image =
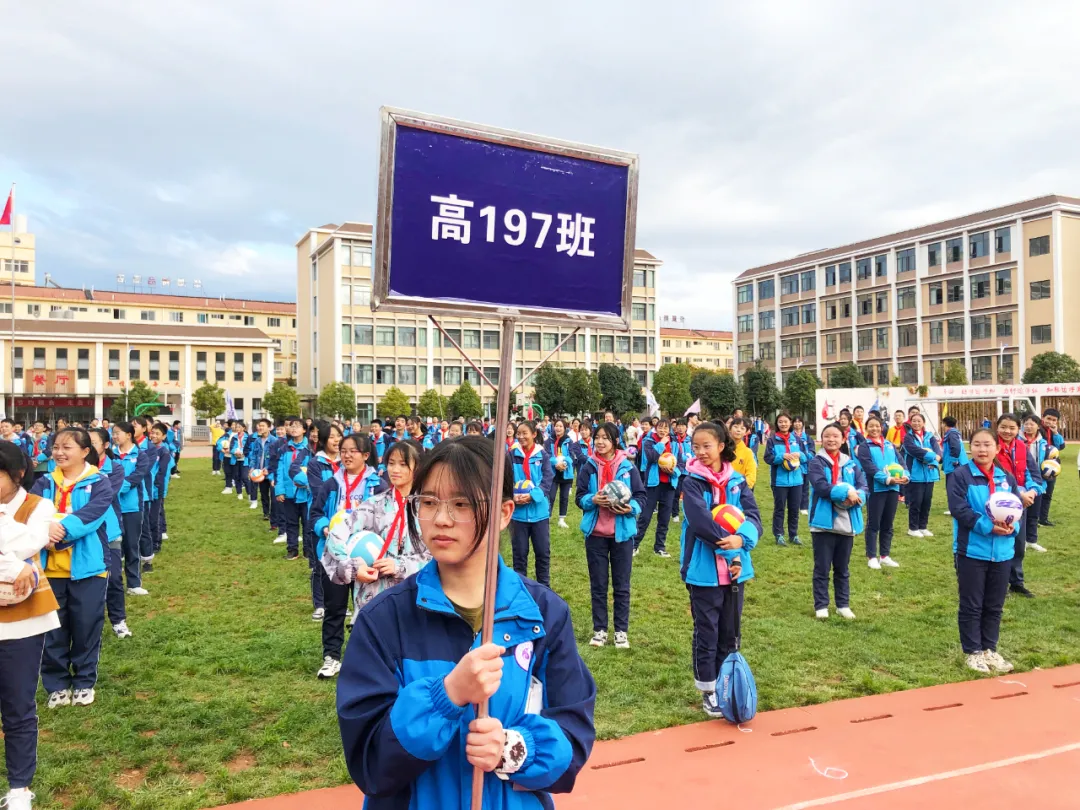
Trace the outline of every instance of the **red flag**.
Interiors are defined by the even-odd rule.
[[[5,206],[2,215],[0,215],[0,225],[11,225],[12,223],[11,216],[13,204],[13,191],[10,192]]]

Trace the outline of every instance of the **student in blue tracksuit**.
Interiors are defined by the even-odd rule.
[[[377,467],[380,473],[385,472],[385,460],[386,452],[393,441],[390,434],[383,432],[382,424],[377,418],[371,422],[368,436],[372,443],[372,456],[373,466]]]
[[[566,420],[559,419],[554,422],[553,436],[544,442],[544,449],[550,458],[553,466],[553,476],[550,490],[547,494],[550,505],[549,517],[553,515],[557,495],[559,500],[559,516],[558,527],[569,528],[566,519],[568,509],[570,489],[574,481],[573,444],[568,432]]]
[[[651,522],[654,510],[658,516],[654,542],[654,554],[664,558],[671,556],[666,549],[666,538],[674,505],[675,497],[686,461],[682,454],[683,448],[670,434],[670,421],[662,418],[654,429],[644,435],[640,457],[642,476],[648,495],[638,518],[638,527],[634,542],[634,554],[636,555]],[[674,465],[669,471],[660,466],[660,458],[668,453],[674,460]]]
[[[1045,553],[1047,549],[1039,544],[1039,520],[1042,504],[1050,485],[1056,478],[1056,474],[1043,468],[1043,463],[1050,459],[1050,452],[1052,445],[1048,443],[1042,431],[1042,422],[1036,414],[1030,413],[1024,417],[1022,425],[1022,438],[1034,463],[1034,469],[1038,470],[1043,480],[1043,492],[1037,495],[1025,523],[1026,551]]]
[[[957,428],[957,420],[951,416],[945,416],[940,420],[945,429],[941,441],[942,457],[941,462],[941,469],[945,479],[947,489],[949,476],[955,468],[966,463],[968,459],[962,436]],[[944,514],[949,515],[948,508]]]
[[[1019,492],[1017,482],[1010,474],[995,464],[998,447],[997,437],[989,429],[975,430],[970,440],[971,460],[955,469],[947,484],[948,501],[954,524],[954,561],[959,591],[958,622],[961,644],[968,668],[983,673],[1011,671],[1013,667],[997,651],[1002,613],[1006,598],[1016,538],[1020,536],[1020,521],[1010,525],[993,521],[986,511],[987,500],[995,492]]]
[[[793,418],[792,432],[798,441],[800,449],[807,460],[811,458],[816,454],[817,447],[813,439],[806,430],[804,420],[797,416]],[[808,515],[809,503],[809,477],[804,475],[800,510],[802,514]]]
[[[693,622],[693,669],[695,686],[702,695],[702,709],[710,717],[723,717],[716,693],[718,676],[723,660],[739,646],[734,633],[736,612],[741,616],[746,582],[754,576],[751,554],[761,535],[761,521],[756,500],[743,475],[734,469],[735,443],[722,424],[703,422],[696,426],[693,436],[693,458],[688,463],[682,485],[685,518],[682,525],[680,573],[688,591]],[[712,509],[725,503],[741,511],[746,519],[731,534],[713,519]]]
[[[861,466],[847,454],[841,428],[836,425],[827,425],[820,434],[822,448],[808,464],[812,494],[809,520],[814,550],[813,595],[816,618],[828,618],[830,570],[833,577],[835,604],[839,615],[848,620],[856,618],[850,607],[849,565],[855,536],[864,530],[863,508],[868,496],[867,479]]]
[[[311,500],[307,504],[308,513],[303,536],[303,550],[310,569],[310,584],[313,606],[312,621],[322,621],[326,615],[319,559],[317,553],[319,542],[310,513],[310,509],[323,483],[332,478],[340,467],[340,446],[344,436],[339,426],[318,418],[309,429],[309,444],[313,449],[313,453],[307,463],[307,470],[294,478],[298,483],[303,481],[308,488]],[[365,455],[365,462],[370,453],[369,448]]]
[[[798,528],[804,475],[809,458],[804,454],[796,437],[791,433],[792,417],[785,411],[776,416],[774,431],[765,444],[764,463],[770,466],[770,480],[774,503],[772,529],[777,545],[785,546],[784,529],[784,515],[786,507],[788,534],[791,543],[797,546],[802,545],[798,535]]]
[[[170,444],[174,451],[174,467],[173,478],[180,478],[180,473],[179,466],[181,455],[185,442],[183,427],[179,420],[174,420],[171,427]]]
[[[226,434],[223,454],[226,486],[222,494],[236,494],[238,500],[243,500],[245,496],[244,489],[246,478],[246,467],[245,460],[248,436],[246,424],[240,420],[235,420],[232,424],[232,430],[230,434]]]
[[[1065,449],[1065,440],[1060,430],[1060,423],[1061,415],[1059,410],[1052,408],[1048,408],[1043,411],[1042,421],[1045,439],[1050,446],[1059,453]],[[1056,486],[1056,477],[1047,481],[1046,491],[1043,496],[1039,516],[1039,523],[1043,526],[1051,526],[1055,525],[1050,521],[1049,513],[1054,490]]]
[[[48,708],[70,705],[86,706],[94,702],[106,601],[107,576],[105,519],[112,509],[112,487],[96,466],[99,460],[86,430],[79,428],[66,428],[56,435],[52,452],[56,467],[51,474],[42,477],[34,484],[33,493],[52,501],[57,514],[65,517],[49,525],[51,547],[42,553],[41,563],[59,606],[60,627],[47,633],[41,667],[42,683],[48,695]]]
[[[579,474],[582,468],[592,454],[594,441],[593,436],[594,431],[592,425],[586,421],[579,428],[579,436],[577,441],[573,443],[572,451],[575,474]]]
[[[92,446],[99,458],[99,471],[106,479],[112,491],[111,509],[105,516],[104,530],[108,545],[108,556],[109,572],[106,596],[106,608],[109,621],[118,639],[131,637],[131,632],[126,623],[126,599],[122,574],[123,562],[123,544],[121,515],[119,509],[118,493],[124,482],[124,467],[111,451],[108,432],[99,427],[88,430]]]
[[[120,422],[113,426],[113,441],[118,463],[124,469],[124,479],[116,496],[120,510],[123,566],[128,594],[142,596],[148,593],[142,586],[140,541],[144,516],[145,486],[151,467],[149,455],[140,451],[135,442],[136,429],[132,422]]]
[[[869,488],[865,541],[869,569],[879,570],[883,567],[900,567],[891,557],[891,550],[894,533],[894,522],[899,500],[900,486],[908,482],[908,474],[899,452],[894,444],[886,440],[883,434],[884,423],[878,416],[872,415],[865,421],[866,441],[858,446],[857,459],[862,467]],[[891,475],[886,469],[891,465],[898,465],[902,472],[898,475]]]
[[[283,506],[276,497],[275,492],[276,473],[283,449],[288,443],[285,424],[281,423],[274,427],[274,434],[268,445],[268,468],[267,479],[269,486],[270,512],[270,528],[276,535],[273,544],[284,544],[287,540],[283,510]]]
[[[275,497],[280,506],[287,546],[286,560],[295,560],[299,558],[299,534],[306,532],[308,504],[312,498],[307,483],[307,467],[311,454],[303,421],[299,417],[289,416],[285,421],[289,439],[282,448],[275,474]]]
[[[378,595],[362,609],[350,637],[337,687],[337,708],[346,765],[371,810],[398,808],[454,808],[467,806],[474,766],[485,772],[483,805],[490,810],[521,810],[554,807],[549,793],[570,793],[593,748],[596,684],[579,654],[568,607],[558,595],[500,565],[495,596],[494,643],[480,645],[493,451],[503,451],[484,438],[467,437],[439,445],[426,459],[417,476],[410,508],[434,560],[400,585]],[[503,481],[502,528],[508,525],[515,509],[510,471]],[[490,718],[476,720],[472,705],[489,698]]]
[[[253,510],[258,509],[261,501],[263,519],[269,521],[271,504],[269,475],[271,446],[271,422],[267,419],[261,418],[255,422],[256,435],[252,439],[247,460],[248,472],[248,493],[250,504],[249,508]]]
[[[44,422],[38,420],[34,422],[31,449],[31,459],[33,463],[34,478],[46,472],[51,453],[51,437]]]
[[[1020,429],[1020,420],[1015,414],[1004,414],[998,418],[996,427],[998,442],[997,464],[1013,477],[1017,485],[1016,493],[1023,503],[1024,512],[1020,522],[1020,530],[1016,538],[1009,579],[1010,591],[1028,598],[1033,598],[1034,594],[1026,587],[1023,566],[1026,547],[1026,521],[1037,517],[1038,513],[1034,511],[1035,499],[1046,490],[1041,473],[1027,445],[1018,436]]]
[[[853,423],[851,412],[846,408],[841,410],[838,416],[838,422],[842,433],[843,441],[846,447],[844,452],[852,458],[857,456],[858,445],[865,441],[865,437]]]
[[[582,513],[580,528],[584,537],[590,584],[593,627],[591,646],[603,647],[608,641],[608,575],[610,570],[614,609],[615,647],[629,649],[628,639],[633,545],[638,529],[638,516],[646,499],[646,492],[636,467],[618,447],[618,430],[614,424],[606,423],[597,429],[595,453],[585,459],[578,474],[576,502]],[[616,479],[626,485],[632,496],[630,503],[624,505],[608,503],[607,497],[598,493]]]
[[[153,424],[150,431],[150,452],[152,458],[156,453],[156,458],[151,467],[151,480],[152,484],[150,514],[153,549],[155,555],[161,550],[164,533],[164,521],[165,502],[171,477],[172,466],[174,462],[173,452],[166,442],[168,428],[165,423],[158,422]]]
[[[517,440],[509,452],[508,462],[512,468],[515,484],[513,519],[510,524],[514,571],[521,576],[527,576],[530,543],[535,555],[536,581],[550,588],[550,530],[549,523],[550,509],[546,493],[550,491],[554,470],[549,454],[537,442],[536,422],[524,421],[517,427]],[[527,492],[518,492],[518,482],[528,481],[531,485]]]
[[[916,412],[910,416],[910,429],[905,432],[903,447],[906,465],[909,469],[910,481],[905,487],[905,499],[908,507],[909,537],[932,537],[933,533],[927,528],[932,504],[934,485],[940,478],[941,447],[936,436],[931,432],[925,430],[925,421],[922,413]]]
[[[142,576],[153,572],[153,545],[150,516],[153,466],[156,459],[150,452],[151,447],[149,432],[152,423],[149,418],[142,416],[137,416],[130,421],[135,432],[134,437],[135,443],[140,453],[148,455],[148,472],[142,483],[142,519],[139,544],[142,561]]]

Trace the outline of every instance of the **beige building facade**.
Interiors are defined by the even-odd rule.
[[[1051,350],[1080,356],[1080,329],[1066,322],[1064,302],[1080,294],[1080,198],[1050,195],[818,252],[744,271],[734,282],[736,368],[739,373],[759,359],[775,372],[780,386],[796,368],[811,367],[827,384],[833,368],[855,362],[869,385],[886,386],[896,377],[902,385],[932,385],[951,359],[964,363],[970,383],[1016,383],[1035,355]]]
[[[733,333],[728,331],[704,330],[668,327],[661,325],[660,331],[661,343],[660,364],[683,363],[709,370],[734,372],[734,348]]]
[[[415,406],[422,392],[433,388],[448,397],[466,379],[477,389],[486,407],[493,403],[493,391],[442,336],[429,320],[410,314],[372,312],[372,225],[348,222],[311,229],[297,242],[298,389],[301,396],[314,396],[325,384],[335,381],[351,384],[356,391],[360,419],[374,418],[376,404],[392,385],[401,389]],[[662,263],[646,251],[636,250],[631,332],[627,334],[600,329],[585,329],[559,351],[552,360],[565,367],[598,368],[601,363],[616,363],[630,370],[642,386],[650,385],[658,364],[657,273]],[[492,319],[446,317],[440,323],[478,364],[492,382],[498,385],[500,325]],[[514,379],[519,381],[527,370],[538,364],[571,330],[538,325],[520,325],[515,336]]]
[[[34,234],[27,232],[27,220],[25,216],[16,214],[13,218],[12,227],[0,231],[0,286],[9,287],[12,281],[12,275],[14,271],[14,284],[19,285],[34,285],[36,281],[36,242]],[[0,213],[8,197],[0,196]]]

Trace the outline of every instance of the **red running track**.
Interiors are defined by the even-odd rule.
[[[760,714],[744,731],[717,720],[598,743],[572,795],[555,798],[560,810],[738,806],[740,810],[806,810],[821,807],[843,810],[902,810],[971,806],[986,810],[1026,807],[1042,810],[1075,810],[1080,807],[1080,669],[1079,665]],[[361,793],[348,786],[233,805],[246,810],[339,810],[361,805]]]

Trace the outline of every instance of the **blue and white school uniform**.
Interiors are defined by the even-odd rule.
[[[297,441],[287,440],[281,449],[275,475],[275,498],[282,497],[281,514],[287,546],[287,554],[290,558],[298,554],[300,534],[306,534],[308,505],[311,499],[311,492],[308,486],[307,468],[311,455],[309,444],[304,437]]]
[[[639,548],[649,527],[654,511],[658,514],[654,543],[654,554],[666,554],[666,539],[670,521],[673,512],[675,498],[687,459],[683,455],[682,446],[671,436],[661,440],[654,431],[643,435],[640,457],[642,476],[647,492],[647,497],[638,522],[637,534],[634,541],[635,551]],[[669,474],[659,468],[659,457],[668,451],[676,458],[676,466]]]
[[[817,450],[814,440],[805,429],[802,433],[792,432],[799,444],[801,450],[807,460],[814,456]],[[804,475],[803,481],[801,502],[800,509],[807,512],[809,508],[809,477]]]
[[[999,450],[996,463],[1014,478],[1017,484],[1017,494],[1027,491],[1034,493],[1036,498],[1045,492],[1045,484],[1038,465],[1035,461],[1032,451],[1021,439],[1015,438],[1010,445],[1005,445],[999,438],[998,442]],[[1011,563],[1009,583],[1012,588],[1021,588],[1025,587],[1023,564],[1027,543],[1027,521],[1034,519],[1039,515],[1034,505],[1026,507],[1020,522],[1020,529],[1014,541],[1014,553]]]
[[[569,493],[575,477],[575,472],[573,463],[574,443],[566,433],[558,442],[553,438],[547,439],[544,444],[544,448],[550,457],[553,470],[551,487],[548,493],[548,499],[550,503],[550,510],[549,515],[553,515],[557,495],[559,499],[560,520],[565,519],[568,510],[569,500]],[[556,462],[560,455],[566,462],[566,467],[562,470],[555,468]]]
[[[899,483],[889,481],[890,476],[885,472],[886,467],[895,464],[907,471],[900,454],[893,443],[884,439],[868,440],[859,446],[857,459],[862,468],[868,484],[869,494],[865,536],[866,554],[868,558],[891,558],[891,549],[894,532],[894,521],[899,502],[900,488]]]
[[[905,501],[908,507],[909,532],[926,532],[929,516],[932,505],[934,485],[940,478],[941,448],[937,438],[932,432],[923,431],[921,435],[912,430],[907,430],[903,442],[903,448],[906,464],[910,472],[910,482],[905,488]]]
[[[1043,503],[1049,491],[1050,485],[1056,476],[1047,476],[1042,469],[1042,464],[1048,459],[1051,446],[1040,433],[1033,441],[1029,441],[1024,437],[1018,437],[1023,439],[1029,450],[1029,458],[1033,461],[1042,481],[1042,489],[1037,495],[1033,504],[1027,511],[1025,523],[1025,539],[1029,547],[1038,543],[1038,531],[1043,508]]]
[[[508,459],[512,466],[515,484],[528,479],[532,484],[529,494],[531,499],[528,503],[515,505],[510,527],[514,569],[520,576],[527,576],[530,542],[536,557],[536,580],[542,584],[550,587],[550,507],[546,493],[550,491],[554,473],[550,455],[538,444],[534,444],[527,460],[519,444],[515,443],[510,450]]]
[[[941,469],[946,478],[957,467],[967,463],[968,457],[961,434],[957,428],[953,427],[946,430],[942,437],[941,444],[942,453],[941,464]]]
[[[340,461],[332,459],[322,450],[308,460],[306,473],[300,473],[306,478],[310,493],[310,499],[307,505],[307,516],[303,538],[303,551],[310,570],[310,585],[314,610],[324,609],[324,602],[319,549],[321,545],[321,533],[315,532],[314,521],[311,510],[325,483],[331,480],[340,468]],[[373,467],[369,467],[374,478],[379,479]]]
[[[784,514],[787,509],[787,525],[789,537],[798,540],[798,528],[802,497],[803,482],[807,463],[811,459],[803,452],[801,444],[791,432],[787,434],[774,433],[768,438],[763,461],[770,466],[770,481],[774,502],[772,530],[778,544],[784,540]],[[797,453],[800,462],[798,466],[791,470],[784,469],[784,456],[789,453]]]
[[[126,620],[126,594],[123,581],[123,536],[119,497],[119,492],[124,483],[125,473],[123,465],[119,460],[106,455],[100,461],[99,470],[110,486],[112,493],[111,508],[106,515],[104,528],[108,549],[109,574],[106,597],[106,607],[110,623],[114,626]]]
[[[150,456],[140,450],[134,443],[127,453],[117,452],[116,463],[124,469],[124,479],[117,492],[116,499],[119,507],[122,533],[122,549],[123,565],[127,588],[141,587],[141,560],[140,543],[145,511],[145,483],[151,472]]]
[[[848,608],[850,601],[849,566],[855,536],[863,531],[865,524],[862,509],[868,498],[867,479],[860,464],[841,451],[834,460],[823,448],[810,461],[808,468],[812,492],[809,520],[814,552],[813,593],[815,611],[829,608],[829,575],[831,570],[833,578],[835,603],[837,608]],[[860,497],[859,504],[849,507],[843,503],[853,487]]]
[[[1042,496],[1041,509],[1039,515],[1039,523],[1045,525],[1049,523],[1049,515],[1051,503],[1056,485],[1057,476],[1046,479],[1046,490]],[[1065,441],[1063,435],[1057,431],[1052,431],[1048,428],[1044,430],[1043,434],[1049,446],[1057,449],[1059,453],[1065,449]]]

